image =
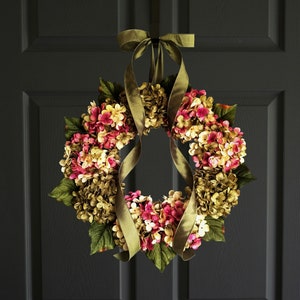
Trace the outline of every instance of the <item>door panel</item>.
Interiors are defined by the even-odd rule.
[[[278,291],[279,282],[276,273],[280,271],[280,251],[277,247],[283,241],[278,229],[279,222],[278,218],[281,211],[280,197],[278,197],[277,190],[278,179],[274,176],[275,172],[274,167],[281,158],[273,150],[279,143],[280,136],[276,130],[276,123],[280,121],[278,114],[278,108],[281,102],[281,96],[273,93],[258,96],[250,92],[243,96],[239,93],[230,93],[230,98],[235,100],[238,105],[238,117],[235,122],[243,128],[247,141],[248,154],[247,161],[255,171],[257,178],[254,188],[251,184],[243,188],[238,206],[225,221],[225,232],[226,240],[224,244],[211,243],[205,244],[196,257],[189,265],[189,296],[193,299],[246,299],[273,299]],[[223,97],[216,92],[218,99],[227,100],[227,95]],[[268,147],[259,147],[256,145],[266,145],[265,139],[268,136]],[[208,274],[205,270],[209,270]]]
[[[297,156],[300,140],[296,130],[300,127],[297,112],[300,108],[298,74],[300,60],[299,23],[297,12],[300,8],[298,1],[270,0],[218,0],[160,1],[160,32],[196,33],[196,45],[195,49],[181,49],[192,87],[204,89],[218,102],[238,105],[236,124],[244,130],[247,143],[247,163],[257,179],[242,189],[239,204],[225,221],[226,231],[226,243],[203,243],[190,263],[175,258],[162,275],[141,252],[127,264],[114,259],[111,252],[89,256],[88,225],[76,220],[75,212],[48,197],[48,193],[62,177],[58,163],[63,154],[64,134],[64,116],[80,116],[90,101],[97,99],[98,78],[120,82],[131,55],[118,49],[116,36],[119,31],[129,28],[151,29],[151,1],[82,1],[21,0],[17,3],[10,1],[0,19],[4,44],[1,50],[1,110],[5,137],[1,152],[3,171],[1,177],[2,226],[0,230],[2,241],[0,250],[3,268],[0,277],[0,299],[55,300],[121,299],[126,300],[168,299],[177,300],[219,300],[240,299],[295,300],[300,298],[300,262],[298,258],[300,249],[300,235],[299,162]],[[128,180],[129,189],[138,188],[158,200],[171,188],[185,188],[170,159],[167,135],[161,130],[155,130],[144,140],[141,160]],[[140,60],[134,65],[139,83],[148,79],[148,57]],[[177,71],[177,66],[167,58],[166,75]]]
[[[277,51],[282,49],[283,43],[282,37],[283,33],[282,27],[283,21],[283,9],[284,5],[283,0],[246,0],[242,1],[236,0],[224,1],[214,0],[210,1],[204,0],[192,0],[188,1],[181,1],[182,8],[187,14],[187,20],[186,24],[190,31],[198,35],[201,42],[199,46],[201,50],[214,51],[223,51],[227,50],[232,51]]]

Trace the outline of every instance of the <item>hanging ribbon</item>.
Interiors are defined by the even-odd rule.
[[[151,39],[144,39],[137,44],[133,35],[132,44],[134,51],[131,60],[131,62],[126,69],[124,79],[125,91],[129,107],[131,111],[135,125],[137,129],[139,139],[137,143],[134,147],[124,159],[119,169],[119,179],[116,200],[116,214],[129,250],[115,255],[115,256],[123,261],[127,261],[137,253],[140,249],[140,237],[126,205],[121,187],[124,180],[131,171],[136,165],[140,157],[142,144],[142,139],[145,121],[145,116],[144,107],[141,99],[133,69],[134,60],[138,59],[144,52],[151,41]]]
[[[121,48],[128,51],[133,51],[131,61],[126,69],[124,77],[124,82],[127,99],[137,130],[139,139],[135,146],[124,159],[119,170],[119,181],[116,202],[116,214],[123,232],[128,248],[128,252],[122,252],[116,255],[120,260],[128,260],[138,252],[140,248],[139,236],[125,202],[121,187],[123,181],[126,177],[135,167],[141,155],[142,143],[142,138],[145,121],[145,112],[134,73],[133,66],[135,60],[142,56],[148,46],[151,46],[150,79],[151,83],[159,83],[163,78],[163,49],[165,49],[169,55],[180,67],[169,98],[167,110],[168,120],[171,128],[174,122],[176,114],[181,104],[184,95],[188,87],[189,78],[186,71],[181,53],[178,47],[194,47],[194,34],[168,34],[158,38],[151,38],[148,33],[142,30],[133,29],[122,31],[118,36],[118,41]],[[170,138],[170,150],[173,161],[178,171],[192,189],[192,193],[189,201],[178,227],[174,237],[173,248],[177,254],[181,256],[184,260],[190,259],[193,255],[193,251],[184,251],[185,244],[194,225],[196,214],[196,205],[192,171],[188,162],[178,148],[173,138]],[[153,42],[158,43],[158,49],[157,60],[155,61]]]
[[[178,171],[184,179],[187,184],[192,190],[191,195],[186,208],[182,217],[179,223],[176,231],[174,236],[173,245],[173,249],[184,261],[191,259],[194,255],[194,250],[190,249],[184,250],[189,235],[193,228],[196,218],[196,202],[192,171],[188,162],[181,152],[178,148],[173,138],[170,138],[170,150],[172,157],[174,163]]]

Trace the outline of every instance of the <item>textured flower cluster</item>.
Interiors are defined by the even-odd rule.
[[[151,129],[156,129],[162,127],[166,128],[168,126],[167,121],[167,104],[168,100],[164,88],[159,84],[154,85],[146,82],[143,82],[138,88],[140,94],[141,100],[143,104],[145,113],[145,127],[143,133],[144,135],[148,135]],[[120,94],[120,101],[123,105],[129,109],[127,100],[125,92]]]
[[[197,212],[202,215],[209,216],[216,219],[228,215],[232,207],[238,204],[238,198],[240,194],[237,182],[237,177],[232,171],[244,162],[244,157],[246,154],[246,144],[243,138],[243,132],[237,127],[232,128],[227,120],[223,120],[213,112],[213,97],[206,97],[206,91],[193,89],[186,94],[178,111],[171,132],[174,137],[184,143],[189,141],[189,152],[195,164],[194,183],[198,208]]]
[[[74,201],[73,206],[76,211],[76,215],[78,219],[85,222],[87,221],[91,223],[96,222],[102,224],[108,224],[114,222],[116,218],[115,209],[115,199],[117,192],[117,185],[116,178],[115,174],[103,174],[99,176],[88,181],[80,186],[80,189],[73,191],[73,197]]]
[[[125,93],[123,91],[119,96],[119,101],[109,98],[99,105],[94,101],[88,106],[87,113],[82,114],[81,118],[82,124],[82,132],[76,132],[72,136],[65,144],[64,156],[60,163],[62,172],[66,178],[72,179],[79,188],[73,192],[73,206],[76,211],[77,218],[84,221],[103,223],[115,222],[115,209],[116,183],[120,161],[119,151],[133,139],[137,133],[128,105]],[[139,88],[140,95],[145,107],[145,127],[144,134],[148,134],[151,129],[160,127],[166,122],[166,113],[167,97],[164,90],[159,84],[153,85],[144,82]]]
[[[225,173],[236,168],[244,162],[244,157],[246,154],[246,144],[243,138],[243,133],[238,127],[232,128],[227,120],[221,120],[218,115],[214,114],[213,109],[213,97],[207,97],[205,91],[192,89],[184,98],[182,104],[177,113],[174,125],[172,129],[172,133],[175,137],[183,142],[190,142],[190,146],[189,153],[195,163],[196,168],[203,169],[209,169],[222,168]]]
[[[139,88],[140,94],[144,105],[145,113],[145,125],[144,134],[147,134],[151,131],[149,130],[161,127],[165,127],[167,123],[167,97],[163,88],[158,84],[153,85],[148,83],[143,83]]]
[[[97,143],[100,149],[111,149],[116,148],[119,150],[129,143],[135,136],[135,131],[133,128],[133,122],[131,118],[128,118],[129,113],[124,105],[117,103],[111,99],[107,99],[107,101],[102,103],[100,106],[97,106],[95,102],[91,102],[91,104],[88,108],[88,113],[82,115],[84,129],[91,135],[96,137]]]
[[[147,135],[151,129],[162,127],[169,131],[172,137],[184,143],[189,142],[189,152],[195,164],[193,177],[195,193],[197,204],[197,214],[193,228],[186,242],[185,249],[198,249],[202,240],[209,231],[209,218],[217,219],[227,216],[233,207],[238,204],[238,198],[240,194],[237,183],[238,179],[234,171],[244,160],[246,153],[246,144],[240,129],[236,127],[231,127],[229,121],[223,119],[214,112],[213,97],[207,97],[205,91],[193,89],[186,93],[176,115],[174,124],[170,129],[167,119],[167,98],[164,88],[158,84],[143,83],[139,88],[145,111],[145,128],[143,134]],[[92,223],[107,224],[111,227],[115,244],[124,250],[129,250],[115,212],[115,200],[117,192],[118,174],[120,163],[120,150],[134,139],[137,133],[124,90],[117,100],[108,98],[98,106],[94,101],[89,104],[87,111],[81,117],[81,130],[72,134],[71,138],[66,142],[64,156],[60,163],[64,177],[74,181],[76,188],[72,194],[73,198],[72,203],[78,219]],[[164,196],[163,201],[153,201],[151,196],[144,196],[138,190],[125,196],[125,200],[140,237],[140,244],[142,251],[152,251],[156,244],[163,243],[168,247],[172,247],[175,233],[187,205],[190,194],[189,190],[184,197],[180,191],[169,191],[168,196]]]
[[[205,216],[210,216],[215,219],[226,216],[231,213],[231,208],[238,204],[238,198],[240,194],[240,190],[238,188],[237,180],[237,176],[231,171],[227,173],[223,172],[219,170],[196,170],[194,176],[194,182],[196,195],[196,199],[198,203],[198,207],[197,212]]]
[[[116,190],[116,183],[120,161],[119,151],[135,137],[135,133],[132,120],[128,116],[129,114],[125,106],[109,99],[98,107],[95,102],[91,102],[87,112],[81,116],[84,133],[78,132],[73,134],[71,138],[66,142],[64,156],[60,163],[65,177],[74,180],[75,184],[80,188],[73,192],[73,206],[76,210],[77,218],[84,221],[104,223],[108,223],[115,220],[115,209],[114,209]]]
[[[91,179],[96,178],[102,174],[110,174],[115,173],[119,165],[119,150],[129,143],[131,139],[133,139],[135,135],[134,131],[127,121],[126,107],[117,103],[109,104],[106,102],[102,103],[101,106],[97,106],[95,102],[91,102],[90,106],[88,106],[88,113],[82,115],[82,123],[85,133],[78,132],[73,134],[70,140],[66,142],[65,147],[64,159],[60,161],[64,175],[69,178],[75,180],[76,184],[84,183]]]
[[[141,249],[144,251],[149,251],[153,250],[154,245],[158,243],[164,242],[167,246],[172,247],[175,232],[183,214],[187,203],[188,203],[180,191],[170,191],[168,197],[164,197],[163,202],[153,202],[151,196],[142,196],[140,190],[132,192],[125,196],[125,199],[130,212],[140,236]],[[201,238],[210,230],[203,214],[197,215],[194,227],[188,238],[185,248],[191,248],[195,250],[201,245]],[[113,228],[112,228],[116,244],[120,246],[122,249],[127,250],[127,246],[121,229],[117,221]]]

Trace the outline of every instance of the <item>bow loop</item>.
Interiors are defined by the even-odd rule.
[[[164,35],[159,38],[162,41],[166,42],[170,42],[174,43],[177,47],[186,47],[184,48],[194,47],[194,43],[195,37],[194,39],[194,34],[173,34],[169,33],[169,34]]]
[[[120,32],[117,37],[117,38],[120,48],[126,51],[134,51],[134,50],[142,41],[150,39],[151,40],[149,35],[147,31],[136,29],[130,29]]]

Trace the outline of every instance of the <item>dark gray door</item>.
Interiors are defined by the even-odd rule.
[[[115,36],[120,30],[131,28],[150,29],[150,1],[57,0],[8,1],[1,11],[1,146],[1,247],[0,300],[44,300],[181,299],[199,300],[210,299],[293,300],[300,299],[300,199],[299,195],[300,169],[299,150],[300,106],[299,75],[300,51],[299,0],[209,0],[161,1],[160,33],[196,33],[196,47],[191,50],[182,50],[192,86],[199,89],[203,88],[219,102],[239,104],[236,123],[244,130],[247,143],[247,164],[258,180],[243,188],[239,203],[226,221],[226,243],[206,243],[200,247],[195,258],[187,263],[176,258],[162,275],[141,253],[129,263],[120,263],[109,253],[89,256],[88,226],[76,220],[74,212],[46,196],[61,178],[58,162],[63,154],[63,116],[80,116],[90,101],[97,98],[98,77],[121,82],[130,55],[118,50]],[[167,148],[167,138],[159,130],[146,138],[142,159],[131,180],[147,194],[158,197],[174,186],[178,180],[171,164]],[[147,80],[146,61],[137,64],[138,81]],[[177,71],[172,65],[167,71]],[[162,150],[158,152],[156,145],[160,145]]]

